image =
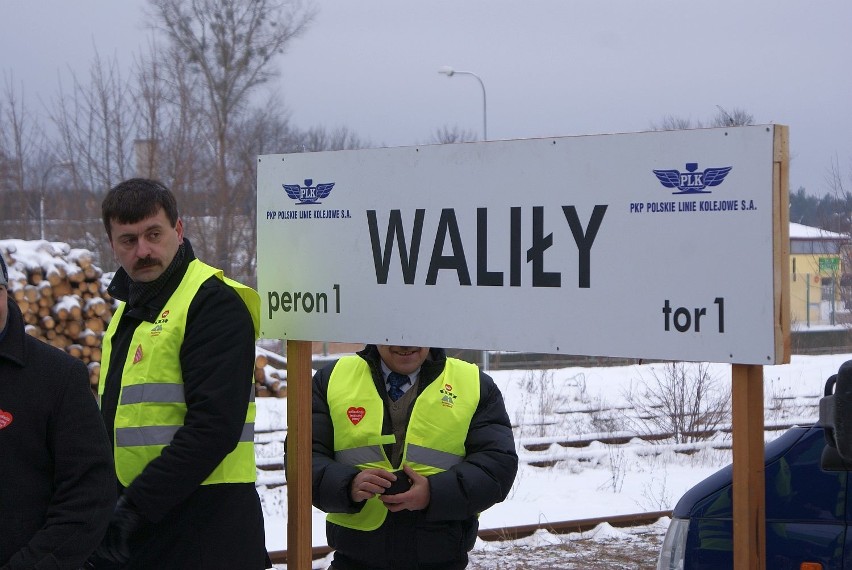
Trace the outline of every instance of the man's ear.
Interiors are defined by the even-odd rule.
[[[178,235],[179,241],[179,243],[183,244],[183,227],[182,218],[178,218],[178,219],[176,223],[175,229]]]

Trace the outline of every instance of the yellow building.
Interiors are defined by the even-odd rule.
[[[838,324],[839,313],[845,313],[844,303],[841,302],[841,277],[843,273],[842,261],[843,253],[850,245],[850,238],[845,235],[795,223],[790,223],[790,265],[791,321],[793,330],[804,330],[816,325],[829,325]]]

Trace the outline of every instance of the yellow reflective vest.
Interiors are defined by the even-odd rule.
[[[196,259],[191,262],[179,286],[166,303],[156,323],[142,322],[134,331],[121,376],[121,386],[114,424],[114,454],[117,477],[126,488],[153,459],[157,458],[183,424],[187,410],[180,361],[180,351],[185,333],[189,306],[202,284],[213,275],[221,279],[238,293],[252,314],[256,339],[259,332],[260,298],[254,290],[224,276],[222,272]],[[242,433],[236,446],[201,484],[256,482],[256,470],[253,439],[255,412],[254,391],[250,388],[253,381],[250,374],[245,380],[252,395]],[[122,301],[113,317],[104,337],[99,387],[99,394],[103,394],[111,360],[111,340],[126,307]]]
[[[465,458],[465,442],[471,421],[480,399],[479,371],[476,365],[448,357],[442,374],[427,386],[415,401],[407,428],[401,462],[410,466],[421,475],[427,476],[445,471]],[[361,469],[380,468],[390,471],[394,469],[381,446],[394,442],[394,435],[383,435],[384,402],[373,381],[368,364],[360,356],[346,356],[337,362],[330,376],[327,397],[333,425],[335,460]],[[383,524],[388,510],[377,497],[367,500],[359,514],[329,513],[327,521],[349,528],[365,531],[374,530]]]

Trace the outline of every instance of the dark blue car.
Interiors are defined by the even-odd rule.
[[[847,539],[847,513],[852,513],[852,494],[847,493],[848,472],[844,470],[823,470],[821,462],[826,444],[824,429],[818,425],[808,427],[794,427],[765,446],[766,568],[776,570],[852,570],[852,534]],[[732,508],[732,466],[728,465],[693,487],[677,503],[658,561],[658,570],[719,570],[733,567]]]

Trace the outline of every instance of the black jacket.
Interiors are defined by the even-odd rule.
[[[0,570],[20,570],[36,568],[78,569],[103,538],[116,498],[111,450],[88,379],[88,370],[83,362],[26,334],[21,313],[15,302],[9,298],[6,332],[0,340]]]
[[[354,530],[330,523],[326,527],[329,546],[335,549],[334,567],[343,570],[387,569],[400,570],[451,570],[465,568],[468,560],[467,552],[474,546],[478,529],[477,514],[505,499],[515,478],[518,462],[510,421],[500,391],[489,376],[480,371],[480,401],[472,419],[465,443],[466,458],[449,470],[428,477],[431,497],[429,506],[423,511],[389,512],[382,526],[371,532]],[[350,483],[358,471],[355,467],[334,461],[333,428],[327,402],[327,390],[334,363],[315,373],[313,381],[313,453],[313,505],[326,513],[356,513],[364,506],[351,500]],[[419,394],[442,373],[446,361],[444,350],[433,348],[421,368],[418,384]],[[384,397],[386,393],[378,349],[369,344],[359,355],[369,364],[377,390]],[[385,407],[383,434],[392,433],[389,410]]]
[[[149,523],[137,538],[128,568],[191,569],[238,568],[248,570],[266,568],[264,521],[259,497],[253,483],[200,485],[208,475],[237,444],[243,427],[252,390],[250,379],[254,369],[255,349],[253,323],[245,304],[235,291],[218,278],[212,276],[199,289],[190,305],[180,357],[187,411],[183,425],[159,457],[149,463],[140,475],[123,492]],[[104,421],[112,440],[123,365],[126,360],[133,332],[142,321],[154,322],[195,258],[188,240],[184,240],[186,251],[183,264],[176,270],[158,296],[145,307],[126,310],[112,338],[112,355],[101,404]],[[129,282],[126,272],[120,268],[107,290],[116,299],[126,300]]]

